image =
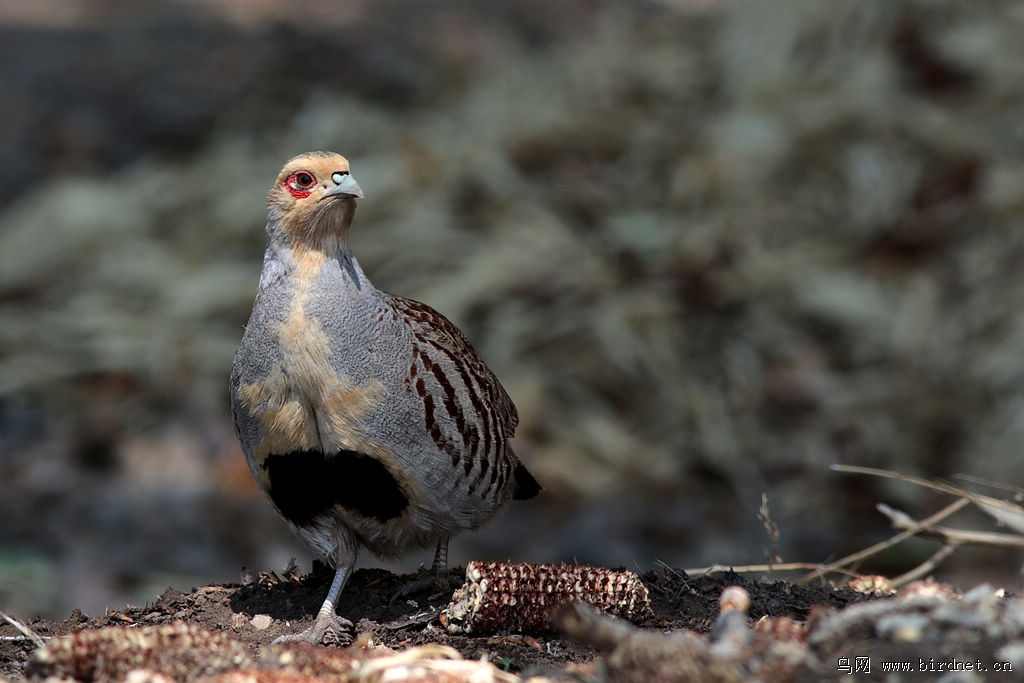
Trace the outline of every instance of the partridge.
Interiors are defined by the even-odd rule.
[[[423,303],[380,291],[370,282],[349,247],[348,233],[362,190],[350,173],[348,160],[333,152],[310,152],[287,161],[268,195],[267,246],[256,298],[234,362],[230,383],[231,406],[238,436],[254,480],[295,533],[336,569],[334,580],[311,628],[287,639],[320,642],[329,629],[342,636],[353,625],[335,613],[335,603],[351,573],[361,546],[381,557],[393,557],[411,548],[436,545],[433,572],[444,577],[450,536],[479,527],[511,500],[533,498],[541,488],[509,446],[519,418],[508,394],[459,329],[441,314]]]

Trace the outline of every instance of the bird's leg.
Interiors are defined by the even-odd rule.
[[[431,569],[431,574],[433,575],[435,588],[445,593],[450,587],[450,579],[447,565],[449,536],[445,536],[438,541]]]
[[[346,565],[342,565],[337,568],[331,587],[312,625],[301,633],[282,636],[274,640],[273,643],[304,641],[319,645],[328,631],[332,631],[342,642],[351,641],[354,630],[354,626],[351,621],[337,615],[335,611],[335,604],[352,571],[353,563]]]
[[[388,604],[393,604],[398,600],[428,589],[436,589],[441,592],[447,592],[450,588],[450,579],[447,567],[448,546],[450,537],[444,536],[438,540],[434,558],[431,568],[427,574],[402,586],[392,594]]]

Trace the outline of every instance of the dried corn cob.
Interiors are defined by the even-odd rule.
[[[465,583],[453,596],[446,613],[446,625],[450,633],[483,633],[507,630],[540,631],[551,629],[551,616],[554,610],[572,600],[581,601],[601,610],[629,619],[640,619],[650,610],[647,590],[637,575],[627,571],[617,572],[602,568],[578,565],[481,562],[467,564]]]
[[[252,666],[252,660],[246,647],[226,633],[214,633],[181,621],[175,623],[144,627],[139,629],[117,626],[78,631],[65,638],[55,638],[34,652],[25,673],[30,679],[98,681],[122,681],[134,670],[143,669],[155,673],[153,679],[183,681]]]

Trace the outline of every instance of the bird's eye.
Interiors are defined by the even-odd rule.
[[[302,171],[296,173],[292,175],[293,184],[298,189],[307,189],[313,186],[316,181],[312,174]]]
[[[293,196],[298,199],[308,197],[316,183],[316,178],[312,173],[305,171],[300,171],[290,174],[283,184],[286,190]]]

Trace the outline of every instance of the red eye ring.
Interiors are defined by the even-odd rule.
[[[307,171],[298,171],[288,176],[283,184],[286,190],[296,198],[303,198],[308,197],[311,193],[312,188],[316,185],[317,180],[313,174]]]

